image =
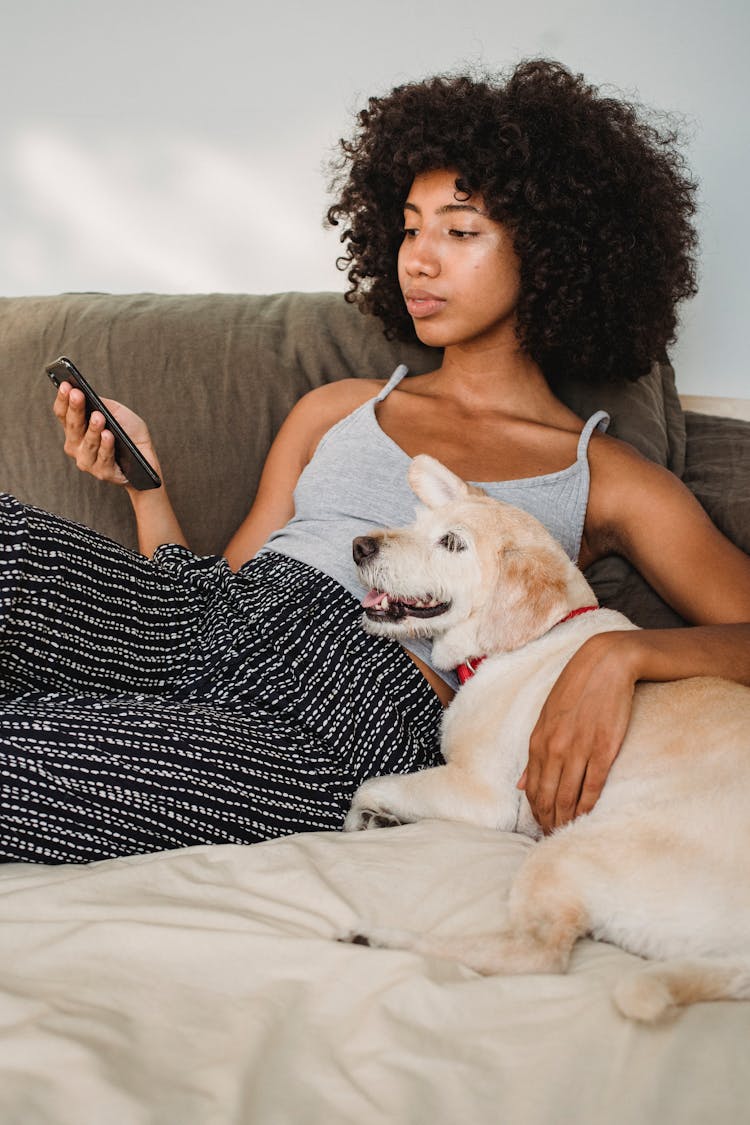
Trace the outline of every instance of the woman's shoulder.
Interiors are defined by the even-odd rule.
[[[591,533],[604,533],[610,545],[616,545],[635,534],[651,534],[662,520],[679,522],[694,515],[695,499],[681,480],[667,468],[652,461],[627,442],[607,434],[595,432],[590,442],[588,455],[591,477],[587,522]]]
[[[323,385],[308,392],[299,399],[287,417],[283,429],[286,435],[295,435],[300,444],[306,451],[305,462],[311,458],[320,441],[329,430],[378,394],[385,384],[385,380],[349,378]]]
[[[618,485],[627,489],[634,482],[638,482],[651,477],[664,475],[677,480],[669,470],[648,458],[630,443],[599,429],[594,428],[588,447],[588,457],[592,473],[592,482],[602,483],[612,488]]]
[[[365,378],[346,378],[327,383],[308,392],[300,399],[295,409],[308,414],[329,417],[331,424],[366,402],[376,397],[386,384],[386,380],[380,380]]]

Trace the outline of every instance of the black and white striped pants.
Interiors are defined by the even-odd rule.
[[[0,500],[0,861],[77,862],[205,843],[251,843],[294,832],[339,829],[356,787],[369,776],[416,770],[437,764],[441,707],[432,690],[400,646],[364,633],[356,600],[333,579],[280,554],[264,553],[233,575],[222,558],[198,558],[182,547],[163,546],[150,561],[91,531],[3,496]]]

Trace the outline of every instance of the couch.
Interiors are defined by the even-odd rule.
[[[456,930],[492,928],[502,922],[510,882],[531,845],[527,839],[460,824],[431,821],[361,834],[310,833],[252,846],[197,847],[82,866],[0,868],[0,1121],[9,1125],[229,1125],[363,1125],[491,1123],[514,1125],[631,1125],[750,1120],[749,1002],[695,1005],[660,1027],[638,1027],[619,1016],[611,1001],[612,984],[638,960],[603,942],[580,941],[568,975],[484,979],[462,967],[399,951],[375,951],[333,940],[360,918],[373,924]],[[78,473],[64,455],[43,365],[63,353],[70,356],[103,394],[125,401],[150,423],[177,513],[196,552],[218,554],[251,503],[264,455],[280,422],[299,395],[324,381],[354,375],[384,377],[402,360],[415,372],[428,370],[437,357],[422,347],[395,345],[337,294],[285,294],[266,296],[72,295],[0,299],[1,487],[25,500],[94,526],[132,547],[136,542],[126,495]],[[581,415],[603,406],[612,414],[612,431],[682,477],[726,534],[750,551],[750,423],[682,412],[671,365],[663,358],[644,379],[620,389],[567,384],[560,393]],[[679,624],[679,619],[621,559],[598,562],[589,575],[599,597],[646,627]]]

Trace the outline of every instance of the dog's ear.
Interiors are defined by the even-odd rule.
[[[511,651],[521,647],[545,633],[564,616],[567,610],[567,584],[558,553],[552,548],[536,548],[530,550],[507,548],[498,552],[498,567],[495,587],[481,617],[477,638],[483,652]]]
[[[429,508],[436,508],[464,498],[471,492],[470,486],[435,458],[425,454],[420,454],[413,459],[408,472],[409,484],[419,500]]]

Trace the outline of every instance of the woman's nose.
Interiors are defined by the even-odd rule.
[[[440,263],[434,247],[429,238],[421,236],[415,239],[407,240],[402,246],[403,265],[407,273],[411,276],[436,276],[440,271]]]

